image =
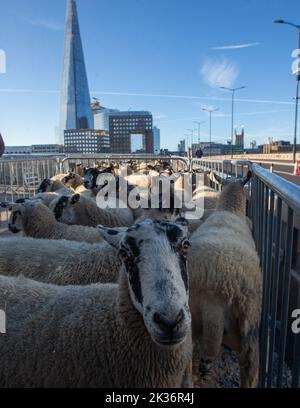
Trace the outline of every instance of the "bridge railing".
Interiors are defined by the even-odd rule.
[[[35,194],[37,188],[43,179],[52,177],[60,172],[60,159],[29,159],[27,160],[0,160],[0,201],[8,200],[9,201],[13,201],[18,198],[23,197],[29,197]]]
[[[300,334],[293,333],[292,326],[294,319],[293,312],[300,308],[300,187],[293,184],[249,161],[226,161],[193,159],[191,163],[191,169],[195,171],[214,171],[224,178],[244,175],[249,168],[253,174],[249,189],[248,214],[253,223],[253,233],[261,264],[263,284],[263,295],[260,340],[260,374],[259,383],[260,387],[280,387],[288,385],[294,387],[300,387]],[[290,374],[290,382],[286,379]]]
[[[167,162],[170,162],[175,171],[189,171],[189,161],[187,158],[179,156],[161,156],[145,154],[134,155],[126,154],[94,154],[92,155],[86,155],[82,156],[78,155],[71,155],[61,160],[61,168],[62,172],[67,171],[76,167],[76,165],[82,164],[82,166],[87,168],[95,166],[98,162],[125,162],[128,160],[133,160],[139,162],[143,162],[148,163],[160,160]]]

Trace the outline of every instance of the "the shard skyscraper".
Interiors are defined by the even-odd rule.
[[[93,129],[93,116],[90,103],[90,96],[83,51],[77,12],[76,0],[67,0],[67,11],[65,31],[65,38],[63,62],[62,85],[61,91],[60,114],[60,137],[62,143],[64,130],[71,129]]]

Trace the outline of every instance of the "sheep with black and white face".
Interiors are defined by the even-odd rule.
[[[7,306],[7,336],[0,336],[1,357],[0,362],[0,387],[179,387],[192,356],[191,333],[191,320],[188,302],[188,285],[186,257],[189,244],[186,237],[187,230],[183,220],[172,223],[146,220],[130,229],[109,229],[99,226],[98,232],[119,252],[122,262],[118,284],[97,284],[86,286],[71,286],[65,287],[42,283],[23,278],[0,277],[0,298]]]

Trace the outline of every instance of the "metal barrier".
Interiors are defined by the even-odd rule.
[[[6,200],[13,201],[17,198],[31,196],[35,194],[37,188],[43,179],[52,177],[60,172],[60,159],[36,159],[30,160],[0,160],[0,201],[4,201]]]
[[[248,206],[248,214],[253,223],[253,233],[261,264],[263,283],[263,292],[262,313],[260,337],[260,370],[259,387],[280,387],[285,386],[300,387],[300,334],[292,333],[292,311],[300,308],[300,187],[293,184],[249,161],[232,161],[200,160],[194,159],[191,163],[191,169],[195,171],[208,171],[213,170],[223,177],[240,176],[244,174],[246,169],[250,168],[253,174],[250,184]],[[286,379],[288,370],[290,374],[290,382]]]
[[[148,163],[155,161],[160,160],[171,163],[175,171],[189,171],[189,161],[187,158],[178,156],[161,156],[142,154],[138,155],[122,154],[98,154],[94,155],[86,155],[84,156],[70,155],[62,160],[61,165],[61,171],[64,172],[73,169],[80,164],[87,168],[95,166],[98,162],[117,162],[129,160]]]

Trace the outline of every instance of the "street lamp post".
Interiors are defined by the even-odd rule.
[[[193,149],[193,145],[194,133],[195,129],[188,129],[186,130],[190,132],[191,144],[191,149]]]
[[[191,135],[185,134],[186,147],[187,155],[188,157],[189,142],[189,136]]]
[[[231,158],[233,158],[233,150],[234,132],[234,102],[235,92],[242,89],[247,88],[244,86],[236,88],[220,87],[220,89],[221,89],[229,91],[232,93],[232,104],[231,127]]]
[[[299,91],[300,74],[299,70],[296,74],[296,88],[295,109],[295,121],[294,132],[293,153],[293,161],[295,164],[296,160],[297,140],[297,131],[298,115],[298,111]],[[297,25],[293,23],[287,22],[284,20],[275,20],[274,23],[280,24],[284,24],[289,25],[297,29],[298,33],[298,49],[300,49],[300,25]]]
[[[211,157],[211,146],[212,130],[212,113],[217,111],[220,109],[216,108],[210,109],[206,108],[202,108],[202,110],[208,112],[209,114],[209,157]]]
[[[204,121],[198,122],[199,121],[194,121],[194,123],[198,125],[198,143],[200,146],[200,139],[201,125],[207,122]]]

